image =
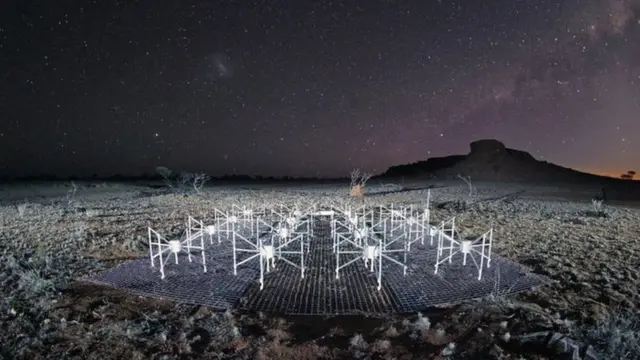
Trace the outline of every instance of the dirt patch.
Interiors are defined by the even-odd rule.
[[[455,216],[462,236],[481,233],[493,226],[496,252],[554,280],[551,285],[511,297],[501,296],[413,314],[384,317],[284,317],[274,314],[231,312],[222,313],[206,308],[129,295],[113,289],[72,281],[118,265],[134,254],[145,254],[145,232],[148,225],[167,235],[178,234],[187,215],[205,219],[215,216],[214,207],[224,204],[264,201],[278,202],[293,196],[282,188],[268,192],[217,189],[198,196],[185,197],[168,195],[118,196],[77,200],[87,212],[60,211],[59,204],[29,204],[20,210],[14,206],[0,207],[0,283],[5,292],[0,300],[1,357],[15,359],[348,359],[442,359],[451,354],[462,359],[562,359],[561,350],[547,344],[522,345],[517,338],[532,333],[552,330],[586,342],[594,334],[632,348],[638,330],[619,321],[606,332],[612,313],[631,319],[638,316],[640,269],[640,212],[636,209],[605,206],[607,217],[585,216],[592,205],[586,199],[579,201],[551,201],[523,195],[521,187],[479,185],[477,197],[485,201],[468,201],[465,187],[456,187],[431,189],[432,220],[438,222]],[[374,201],[424,205],[428,186],[406,194],[379,195]],[[347,197],[346,188],[295,189],[295,198]],[[612,359],[626,359],[606,346],[593,341]],[[463,206],[434,206],[462,200]],[[530,188],[523,193],[537,194],[545,190]],[[90,259],[86,254],[100,254]]]

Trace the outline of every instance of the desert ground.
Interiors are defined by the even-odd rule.
[[[476,194],[469,194],[467,185],[461,181],[431,182],[398,185],[370,183],[364,201],[379,203],[424,205],[430,186],[433,221],[442,221],[456,215],[461,232],[480,233],[493,226],[495,252],[553,280],[552,284],[514,295],[495,294],[488,298],[429,309],[420,313],[389,316],[303,317],[233,311],[219,312],[207,308],[130,295],[118,290],[91,285],[78,280],[112,268],[129,259],[147,256],[147,226],[168,234],[181,226],[188,215],[204,218],[211,215],[215,206],[255,201],[277,203],[291,196],[313,199],[349,197],[347,185],[268,185],[210,186],[186,196],[143,184],[77,183],[75,191],[68,183],[5,185],[0,189],[0,281],[3,294],[0,300],[0,359],[354,359],[587,359],[599,354],[601,359],[640,359],[640,210],[636,203],[604,203],[601,212],[593,208],[591,200],[596,191],[558,186],[538,186],[479,182]]]

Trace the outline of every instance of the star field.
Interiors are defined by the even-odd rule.
[[[617,175],[640,166],[640,0],[496,1],[487,2],[421,1],[149,1],[82,1],[14,2],[0,16],[0,109],[0,175],[25,175],[48,173],[79,176],[152,173],[157,165],[185,171],[205,171],[212,175],[241,174],[308,176],[346,176],[353,167],[380,173],[390,166],[438,156],[467,153],[469,142],[482,138],[496,138],[512,148],[528,151],[537,158],[587,171]]]

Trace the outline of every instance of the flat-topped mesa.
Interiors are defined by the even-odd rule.
[[[579,183],[590,182],[600,186],[604,178],[584,173],[536,159],[528,152],[509,148],[502,142],[494,139],[480,139],[469,144],[470,150],[467,155],[456,155],[439,158],[433,158],[412,164],[391,167],[385,175],[400,176],[420,176],[435,179],[449,180],[458,179],[458,175],[466,177],[471,177],[472,181],[540,182],[566,182]]]
[[[484,172],[482,168],[485,165],[494,164],[497,162],[503,162],[505,158],[509,158],[509,153],[504,144],[499,141],[490,139],[483,140],[475,141],[470,144],[470,151],[463,163],[467,163],[467,165],[473,164],[472,167],[481,167],[470,171],[475,172],[477,171]]]
[[[479,180],[496,181],[522,181],[544,179],[555,176],[550,173],[547,165],[537,160],[527,152],[507,148],[502,142],[494,139],[484,139],[475,141],[470,144],[470,151],[464,159],[445,171],[442,175],[446,178],[456,174],[460,174],[464,176],[469,176],[473,179]]]
[[[475,141],[470,144],[470,151],[469,155],[505,153],[506,149],[505,145],[499,141],[494,139],[484,139]]]
[[[526,167],[539,164],[540,162],[535,159],[532,155],[527,152],[508,148],[501,141],[490,139],[485,139],[483,140],[475,141],[470,144],[470,151],[465,160],[466,161],[478,165],[488,165],[501,167],[505,166],[514,167],[524,166]]]

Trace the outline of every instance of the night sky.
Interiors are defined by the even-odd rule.
[[[468,153],[470,141],[494,137],[512,148],[528,151],[537,158],[583,170],[618,175],[629,170],[640,170],[640,0],[466,1],[240,1],[76,1],[12,1],[0,11],[0,174],[7,175],[54,173],[63,176],[153,173],[160,164],[176,170],[205,171],[212,175],[237,174],[309,176],[346,176],[353,167],[379,173],[391,165],[413,162],[435,156]]]

